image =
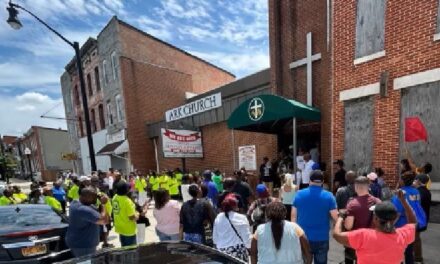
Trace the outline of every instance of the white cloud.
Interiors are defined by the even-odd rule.
[[[210,16],[203,5],[194,1],[187,1],[185,4],[185,1],[180,1],[179,3],[175,0],[164,0],[162,1],[163,11],[165,12],[172,16],[179,18],[193,19],[194,18],[207,18]]]
[[[213,52],[207,53],[203,52],[191,51],[189,52],[194,55],[209,61],[214,64],[229,70],[230,71],[237,73],[237,77],[242,77],[246,74],[255,72],[269,67],[269,56],[266,52],[258,51],[254,52],[252,51],[245,53],[234,53]]]
[[[154,20],[146,16],[140,16],[140,17],[134,20],[135,21],[129,20],[132,22],[142,30],[151,35],[163,40],[171,40],[173,36],[172,31],[171,32],[172,25],[168,20],[164,19],[160,21],[158,20]]]
[[[62,69],[57,69],[51,65],[44,64],[40,64],[37,62],[5,62],[0,64],[0,87],[34,87],[53,86],[59,84],[59,80]]]
[[[16,96],[11,96],[0,94],[0,103],[3,112],[8,113],[0,115],[0,134],[15,135],[20,135],[26,132],[33,125],[56,128],[66,129],[66,123],[64,120],[42,119],[40,116],[52,108],[54,108],[46,115],[57,117],[65,117],[64,110],[62,103],[62,99],[54,99],[44,94],[33,92],[29,92]]]

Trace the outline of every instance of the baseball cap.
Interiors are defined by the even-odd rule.
[[[428,175],[424,174],[420,174],[416,176],[416,180],[420,181],[423,184],[427,184],[429,181],[430,180]]]
[[[79,181],[82,181],[80,182],[90,180],[90,177],[86,176],[82,175],[84,176],[81,176],[79,177]]]
[[[378,175],[376,173],[372,172],[368,174],[367,177],[369,180],[374,181],[378,178]]]
[[[314,172],[313,170],[310,176],[310,181],[316,183],[323,183],[324,181],[324,177],[322,171],[318,170],[314,170]]]
[[[398,214],[396,207],[390,202],[389,201],[385,201],[370,207],[370,211],[374,211],[375,215],[382,220],[389,221],[395,220],[397,218]]]
[[[268,197],[269,195],[267,187],[263,184],[258,184],[256,188],[256,192],[259,197]]]
[[[334,160],[333,164],[336,164],[342,167],[343,165],[344,167],[344,163],[343,160],[339,159],[335,161]]]

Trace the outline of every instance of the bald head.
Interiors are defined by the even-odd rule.
[[[89,186],[81,189],[80,194],[80,202],[83,204],[88,205],[95,204],[96,202],[97,196],[97,192],[95,188]]]
[[[347,184],[354,184],[355,180],[357,176],[357,174],[353,171],[348,171],[345,176],[345,177]]]

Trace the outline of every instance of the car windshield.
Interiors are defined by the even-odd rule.
[[[43,227],[57,225],[62,224],[63,221],[61,217],[48,206],[44,205],[16,205],[12,206],[4,206],[0,207],[0,235],[2,234],[19,231],[24,229],[28,229],[34,227]]]

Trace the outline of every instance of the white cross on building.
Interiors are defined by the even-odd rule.
[[[321,59],[321,53],[319,53],[312,55],[312,33],[310,32],[308,33],[307,34],[307,44],[306,57],[302,59],[293,62],[289,65],[291,70],[292,69],[297,68],[302,66],[305,65],[307,66],[307,104],[311,106],[312,104],[312,62],[316,61]]]
[[[259,100],[254,100],[254,104],[250,107],[251,109],[252,111],[253,109],[253,114],[255,119],[258,118],[258,111],[262,106],[263,105],[258,103]]]

